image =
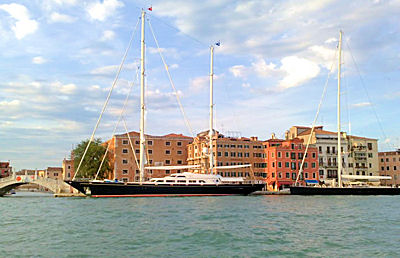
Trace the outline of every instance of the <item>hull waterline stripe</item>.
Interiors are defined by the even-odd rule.
[[[136,194],[134,195],[91,195],[91,197],[99,198],[104,197],[108,197],[106,198],[113,197],[185,197],[204,196],[222,196],[239,195],[237,194]]]

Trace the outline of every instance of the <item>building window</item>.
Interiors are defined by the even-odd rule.
[[[290,173],[287,172],[286,174],[286,178],[290,179]]]
[[[165,144],[166,146],[170,146],[171,144],[171,142],[170,141],[166,141]]]
[[[124,140],[123,139],[122,144],[127,145],[128,144],[128,140]]]
[[[153,153],[151,149],[149,149],[148,152],[148,154],[152,154]]]
[[[287,158],[289,158],[289,152],[285,152],[286,159]]]
[[[368,153],[368,158],[373,158],[373,153]],[[394,159],[394,161],[395,161],[395,160]]]
[[[235,152],[231,152],[231,157],[236,157],[236,153]]]
[[[170,174],[170,170],[166,170],[165,172],[166,174]]]
[[[128,164],[128,160],[127,159],[123,159],[122,162],[124,164]]]
[[[368,147],[368,150],[372,150],[372,143],[367,143]]]
[[[165,164],[169,165],[170,163],[171,165],[171,161],[169,160],[165,160]]]
[[[138,145],[139,145],[140,142],[139,141],[135,141],[135,144]]]
[[[297,173],[292,173],[292,180],[296,180],[297,175],[295,174]]]
[[[241,152],[236,153],[238,154],[238,157],[243,157],[243,153]]]
[[[177,144],[177,146],[182,146],[182,142],[180,141],[178,141]]]
[[[305,178],[309,178],[309,175],[307,171],[305,174]]]
[[[306,161],[304,164],[304,168],[308,168],[308,163]]]
[[[227,157],[229,156],[229,153],[228,152],[224,152],[224,156]]]
[[[272,162],[272,167],[275,167],[275,162]]]
[[[372,164],[370,162],[369,164],[369,168],[372,168]]]
[[[316,153],[313,152],[312,154],[312,158],[316,158]]]
[[[278,174],[278,178],[282,178],[282,173],[280,171]]]
[[[384,167],[381,167],[381,170],[384,171]]]
[[[321,178],[324,174],[324,170],[319,170],[319,175]]]
[[[278,152],[277,155],[278,158],[282,157],[281,156],[281,152]]]
[[[127,154],[128,153],[128,149],[124,149],[123,148],[122,153]]]
[[[292,143],[291,145],[291,149],[295,149],[295,144]]]
[[[275,174],[276,173],[272,172],[272,178],[275,178]]]
[[[139,174],[139,170],[136,170],[135,173],[137,176]]]
[[[182,164],[182,160],[177,160],[177,164],[181,165]]]
[[[124,182],[128,182],[128,178],[122,178],[123,183]]]
[[[290,164],[289,166],[289,162],[285,162],[285,167],[288,168],[289,168]]]
[[[148,143],[149,146],[153,145],[153,141],[149,140]]]
[[[291,169],[296,169],[296,163],[295,162],[291,162]]]
[[[244,157],[249,157],[249,153],[244,153]]]
[[[322,153],[322,146],[319,146],[319,153]]]
[[[180,150],[178,150],[177,153],[178,155],[182,155],[182,151]]]
[[[171,153],[171,151],[169,150],[165,150],[165,154],[168,155],[172,154]]]
[[[68,169],[71,169],[71,166],[69,164]]]
[[[312,168],[316,168],[316,163],[314,161],[312,164]]]
[[[393,170],[397,170],[397,168],[398,167],[394,166]]]
[[[281,168],[282,167],[282,163],[280,162],[278,162],[278,167]]]
[[[312,176],[315,180],[316,176],[316,173],[315,172],[311,175],[314,175]]]
[[[140,153],[140,149],[136,149],[135,152],[135,153],[139,154]]]
[[[123,170],[122,171],[123,174],[128,174],[128,170],[125,169]]]
[[[327,151],[326,151],[329,155],[330,151],[330,148],[331,147],[327,146]]]

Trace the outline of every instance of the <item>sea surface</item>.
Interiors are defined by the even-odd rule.
[[[152,198],[55,198],[47,194],[18,192],[16,195],[0,198],[0,257],[20,257],[24,256],[43,257],[264,257],[268,256],[295,257],[313,256],[318,257],[400,257],[400,196],[323,196],[319,197],[285,196],[251,196]]]

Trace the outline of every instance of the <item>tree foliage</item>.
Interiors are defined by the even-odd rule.
[[[97,138],[92,141],[86,154],[76,177],[79,178],[95,178],[97,172],[106,151],[106,146],[102,142],[100,138]],[[74,168],[76,172],[80,162],[87,146],[90,140],[84,140],[79,143],[73,151],[74,159]],[[110,163],[109,155],[107,155],[102,166],[97,179],[108,178],[111,173],[112,173],[112,169]]]

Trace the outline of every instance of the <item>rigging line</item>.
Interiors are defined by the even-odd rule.
[[[306,147],[299,170],[299,172],[296,178],[295,185],[297,185],[301,174],[303,174],[303,168],[306,156],[307,156],[308,149],[311,142],[311,140],[319,114],[322,104],[326,94],[328,83],[330,76],[332,73],[335,61],[332,61],[332,64],[326,80],[322,95],[317,109],[317,112],[314,119],[310,133],[308,138]],[[335,51],[335,55],[333,59],[334,60],[336,59],[337,51]]]
[[[115,133],[120,122],[125,112],[126,108],[131,92],[134,85],[134,80],[133,80],[130,85],[130,87],[127,95],[123,104],[123,106],[117,122],[115,125],[115,126],[112,133],[112,137],[114,137]],[[107,146],[106,150],[99,167],[94,180],[96,180],[99,174],[101,169],[109,150],[109,148],[111,144],[111,140],[110,140],[107,145]],[[138,67],[136,75],[136,79],[137,79],[139,68],[140,67]]]
[[[180,100],[178,92],[175,86],[170,73],[169,70],[168,66],[160,49],[159,45],[153,30],[150,20],[148,20],[150,30],[151,30],[153,37],[157,47],[157,49],[161,58],[167,73],[172,89],[173,88],[179,107],[182,114],[184,118],[186,126],[188,127],[190,134],[191,132],[192,137],[194,137],[194,134],[192,128],[186,115]]]
[[[347,41],[346,40],[346,44],[349,49],[349,51],[351,55],[353,63],[354,63],[358,74],[362,85],[369,102],[371,103],[371,107],[373,111],[379,126],[383,135],[385,139],[384,143],[386,143],[389,147],[394,148],[395,146],[386,142],[386,141],[388,138],[384,130],[378,115],[374,106],[375,106],[372,101],[365,85],[364,79],[363,78],[360,72],[359,67],[356,61],[355,62],[355,57],[354,57],[351,49]]]
[[[352,135],[351,125],[350,108],[348,98],[348,96],[350,92],[349,88],[348,77],[346,75],[346,70],[343,74],[342,72],[342,76],[345,82],[344,84],[345,92],[346,92],[345,97],[346,104],[347,110],[346,108],[347,112],[348,126],[349,134]],[[345,55],[343,55],[343,63],[345,64],[346,62]]]
[[[125,52],[119,67],[116,75],[109,92],[98,119],[88,143],[85,150],[83,155],[79,163],[77,170],[72,179],[73,180],[74,180],[79,172],[80,168],[88,150],[92,141],[93,141],[96,132],[101,120],[107,106],[113,90],[119,78],[119,76],[125,61],[128,53],[132,44],[137,27],[139,23],[139,20],[138,20],[133,31],[127,48]]]
[[[129,134],[125,118],[123,116],[122,118],[123,124],[127,134],[129,143],[133,154],[134,156],[135,162],[137,166],[138,169],[139,167],[139,163],[135,152],[131,138]]]

